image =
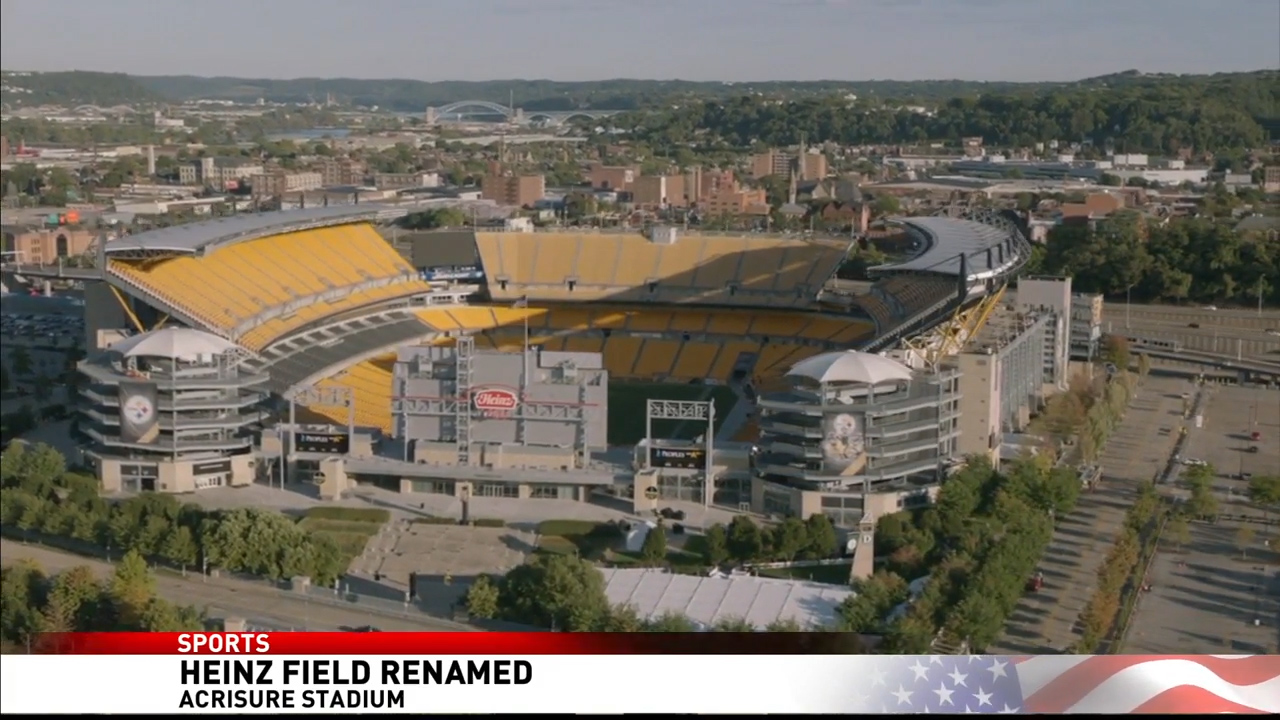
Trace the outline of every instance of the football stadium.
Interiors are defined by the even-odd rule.
[[[1029,256],[1029,245],[1014,225],[995,215],[903,218],[895,226],[914,240],[915,255],[872,270],[870,290],[856,295],[833,290],[830,282],[857,240],[758,234],[717,234],[667,227],[628,231],[445,231],[419,234],[406,246],[392,245],[379,229],[403,210],[360,205],[244,215],[150,231],[98,244],[100,280],[86,285],[86,321],[95,349],[80,367],[87,379],[77,433],[106,490],[185,492],[222,485],[316,481],[325,496],[337,496],[355,483],[370,483],[408,493],[585,500],[595,491],[633,499],[638,510],[667,497],[765,512],[826,513],[854,528],[870,495],[890,493],[897,505],[937,484],[954,455],[958,393],[951,374],[935,368],[911,367],[877,354],[949,322],[997,293]]]

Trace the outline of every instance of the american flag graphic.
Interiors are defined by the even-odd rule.
[[[1280,713],[1280,656],[1053,656],[1025,657],[981,655],[961,656],[888,657],[867,672],[868,695],[862,704],[869,710],[890,713],[1055,713]]]

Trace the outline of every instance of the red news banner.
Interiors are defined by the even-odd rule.
[[[849,652],[849,637],[835,634],[724,634],[414,633],[87,633],[43,636],[33,649],[34,653],[72,655],[86,661],[93,656],[136,656],[137,662],[169,664],[165,656],[178,656],[176,673],[162,669],[139,677],[158,677],[180,695],[177,711],[234,710],[298,711],[332,709],[375,711],[415,709],[412,695],[406,705],[405,689],[426,686],[528,686],[537,682],[539,664],[557,660],[546,656],[606,655],[620,657],[660,654],[719,655],[797,654]],[[543,693],[533,688],[524,695],[532,701]],[[157,684],[149,681],[147,690],[158,690]],[[113,665],[135,660],[120,657]]]

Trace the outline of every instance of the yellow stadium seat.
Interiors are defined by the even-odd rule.
[[[367,223],[279,234],[218,247],[199,257],[181,257],[142,263],[112,261],[109,269],[149,290],[217,330],[227,331],[273,306],[373,279],[388,279],[411,276],[414,269]],[[336,304],[335,311],[367,304],[371,299],[401,297],[428,286],[403,283],[392,289],[375,288],[364,294],[352,292],[350,302]],[[264,330],[255,337],[271,334]]]
[[[672,312],[664,312],[634,311],[629,314],[627,329],[631,331],[646,332],[668,332],[672,321]]]
[[[619,329],[625,327],[628,319],[628,314],[624,311],[601,311],[596,313],[592,321],[592,327],[599,329]]]
[[[644,343],[643,339],[630,337],[613,336],[606,341],[603,351],[603,363],[611,375],[625,378],[633,376],[633,369]]]
[[[494,322],[497,327],[510,328],[521,328],[525,325],[526,321],[530,328],[542,328],[546,326],[548,310],[540,308],[524,308],[496,307],[487,308],[493,313]]]
[[[461,330],[465,332],[477,332],[491,329],[497,325],[492,309],[487,307],[460,307],[446,310]]]
[[[705,331],[711,314],[704,311],[678,311],[674,313],[670,326],[670,330],[674,332],[684,332],[699,333]]]
[[[803,322],[797,322],[797,318],[792,316],[775,314],[761,314],[756,317],[751,326],[750,333],[756,335],[775,337],[793,337],[800,328]]]
[[[354,409],[354,422],[357,427],[378,429],[386,433],[392,432],[391,396],[392,392],[392,378],[395,355],[388,355],[358,363],[334,377],[321,381],[317,386],[323,388],[350,388]],[[346,425],[349,418],[346,406],[311,405],[307,409],[337,425]]]
[[[553,286],[564,285],[569,278],[575,275],[575,269],[578,260],[580,236],[561,233],[525,234],[526,237],[534,240],[524,252],[533,256],[533,270],[530,279],[530,284]]]
[[[460,326],[449,313],[446,309],[437,307],[431,309],[418,311],[416,314],[418,318],[436,330],[443,332],[451,332],[459,330]]]
[[[668,375],[672,368],[681,344],[679,341],[651,339],[646,338],[632,373],[638,377],[659,377]]]
[[[616,266],[616,282],[619,287],[640,287],[648,281],[659,277],[657,266],[660,247],[637,235],[634,239],[618,240],[608,236],[602,236],[620,244],[619,257]]]
[[[592,312],[588,310],[577,308],[557,307],[549,311],[546,318],[546,326],[552,330],[563,331],[583,331],[591,328]]]
[[[604,342],[603,338],[593,337],[569,336],[565,338],[564,350],[570,352],[601,352],[604,346]]]
[[[584,235],[580,240],[580,247],[576,272],[579,284],[590,286],[613,286],[617,284],[615,276],[618,270],[622,244],[604,236]]]
[[[757,353],[761,350],[759,343],[744,341],[731,341],[722,345],[717,355],[713,366],[708,376],[724,381],[730,380],[738,360],[743,353]]]
[[[713,314],[708,322],[707,333],[720,334],[734,336],[742,336],[747,334],[751,324],[752,316],[745,313],[724,312]]]
[[[739,268],[743,260],[743,255],[750,245],[745,237],[704,237],[702,241],[703,249],[695,271],[687,284],[693,287],[707,289],[723,289],[729,284],[739,280]],[[688,242],[683,239],[679,242]]]
[[[721,345],[713,343],[691,341],[683,343],[679,350],[679,354],[671,371],[671,376],[676,379],[685,381],[709,377]]]

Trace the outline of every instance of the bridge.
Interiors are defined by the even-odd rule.
[[[512,108],[495,102],[472,100],[455,102],[441,107],[427,107],[424,120],[429,124],[452,123],[500,118],[504,121],[516,125],[558,127],[575,118],[600,119],[612,116],[622,112],[617,110],[526,111],[521,108]]]

